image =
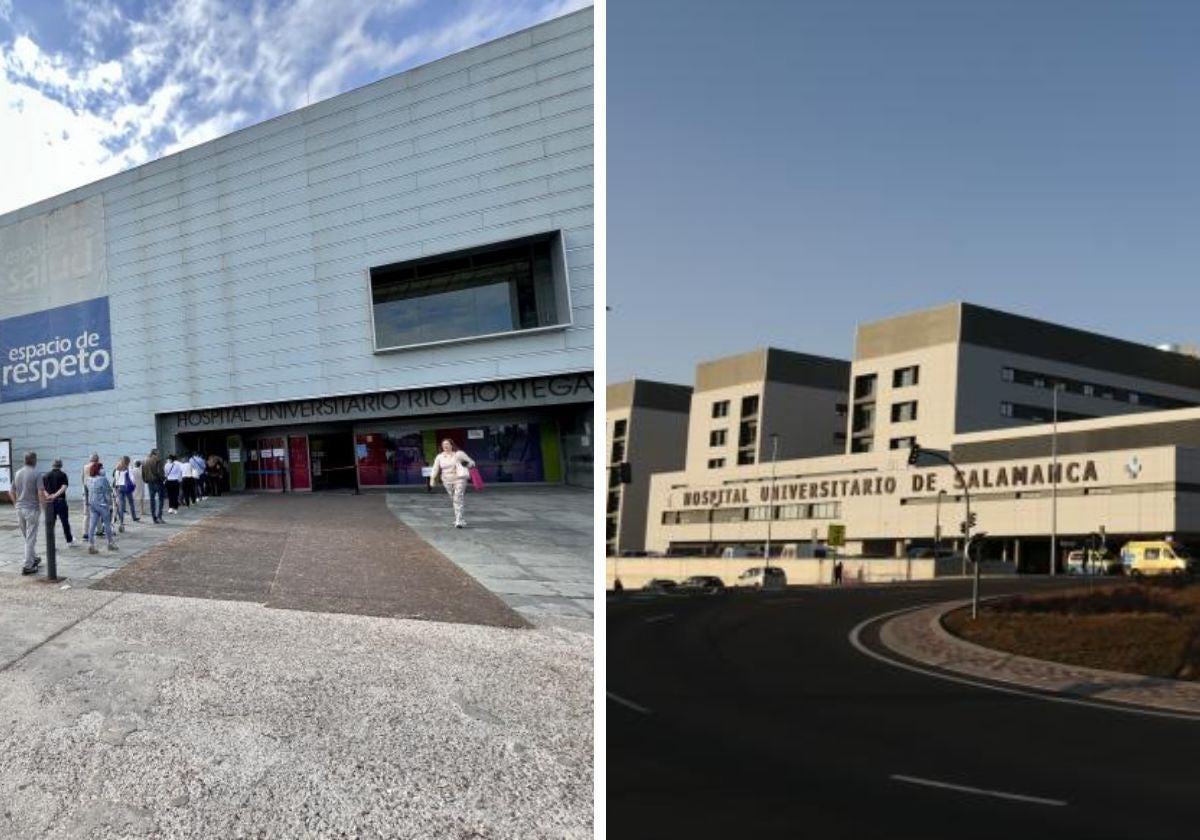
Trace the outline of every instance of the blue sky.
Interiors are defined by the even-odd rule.
[[[855,324],[961,299],[1148,344],[1200,340],[1200,3],[1172,0],[1139,3],[1122,0],[820,0],[707,3],[611,1],[607,7],[608,381],[636,376],[691,384],[696,362],[768,344],[850,359]]]
[[[0,0],[0,160],[4,161],[0,192],[1,214],[123,170],[585,6],[587,0],[266,0]]]

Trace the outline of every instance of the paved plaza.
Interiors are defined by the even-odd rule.
[[[536,626],[555,625],[591,633],[593,620],[593,491],[573,488],[534,488],[490,487],[481,492],[467,492],[465,516],[467,528],[453,529],[451,509],[444,491],[388,494],[388,504],[393,513],[424,539]]]
[[[497,555],[525,559],[524,546],[546,542],[551,517],[590,509],[590,493],[534,490],[507,489],[468,497],[468,529],[426,539],[445,494],[236,496],[213,500],[153,527],[146,519],[121,536],[121,552],[90,555],[80,548],[59,551],[61,584],[19,575],[20,541],[12,508],[0,509],[0,799],[0,837],[92,838],[163,837],[590,837],[592,833],[592,635],[549,609],[531,610],[462,569],[487,529]],[[565,528],[555,547],[563,570],[571,550]],[[590,568],[590,545],[574,563]]]

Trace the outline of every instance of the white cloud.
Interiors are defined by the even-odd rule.
[[[0,214],[163,155],[182,150],[251,124],[533,23],[589,5],[585,0],[473,0],[453,21],[427,23],[442,10],[441,0],[360,0],[354,3],[332,3],[325,0],[152,0],[140,21],[127,19],[113,0],[64,0],[75,38],[70,53],[50,53],[40,46],[35,33],[25,32],[0,46],[0,159],[8,163],[4,190],[0,192]],[[0,0],[0,19],[13,20],[13,0]],[[380,19],[397,24],[382,30]],[[124,54],[112,54],[118,43]]]

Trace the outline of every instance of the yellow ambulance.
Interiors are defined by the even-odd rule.
[[[1184,545],[1172,540],[1158,540],[1154,541],[1130,541],[1121,548],[1121,561],[1126,573],[1133,576],[1166,575],[1181,575],[1193,572],[1195,560]]]

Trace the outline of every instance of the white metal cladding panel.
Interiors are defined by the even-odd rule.
[[[153,414],[158,411],[586,369],[593,367],[592,97],[591,14],[588,10],[417,69],[10,214],[1,223],[15,222],[100,193],[105,197],[116,390],[0,406],[0,419],[18,451],[33,446],[47,459],[61,455],[74,475],[93,449],[109,461],[122,453],[141,458],[153,442]],[[371,338],[367,268],[558,229],[563,231],[575,324],[567,330],[460,343],[375,355]]]

